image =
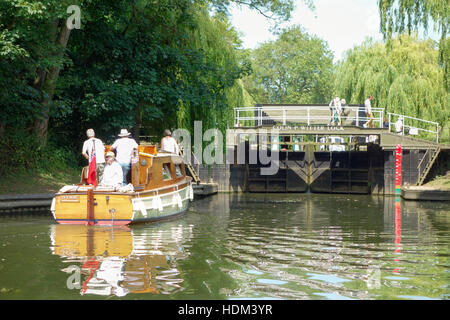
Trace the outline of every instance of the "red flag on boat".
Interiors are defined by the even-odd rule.
[[[87,180],[88,184],[91,184],[95,186],[93,187],[97,187],[96,170],[96,160],[95,145],[95,141],[93,141],[93,145],[92,156],[89,166],[88,176]]]

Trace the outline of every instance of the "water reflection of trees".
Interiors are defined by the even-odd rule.
[[[183,243],[192,237],[192,226],[177,225],[170,222],[159,227],[150,225],[133,227],[102,227],[75,225],[51,225],[52,253],[61,257],[62,261],[71,265],[61,270],[71,276],[76,268],[79,268],[80,280],[76,287],[82,295],[87,294],[110,296],[124,296],[131,293],[169,294],[182,290],[180,285],[183,281],[177,268],[178,260],[185,259],[189,254],[183,250]]]
[[[401,205],[395,205],[396,197],[359,196],[343,194],[336,195],[298,194],[257,194],[246,195],[230,196],[230,212],[228,224],[228,237],[230,252],[225,256],[231,261],[241,266],[242,271],[236,268],[228,269],[233,277],[243,285],[234,294],[245,296],[263,295],[267,293],[272,297],[296,299],[310,298],[319,292],[332,292],[344,297],[369,298],[378,296],[393,297],[392,287],[396,287],[399,293],[424,292],[435,284],[421,276],[436,270],[435,261],[439,254],[434,254],[439,242],[437,234],[440,229],[434,226],[435,215],[429,216],[430,208],[423,209],[421,205],[412,205],[401,201]],[[425,247],[432,251],[424,251]],[[401,278],[403,282],[395,281]]]

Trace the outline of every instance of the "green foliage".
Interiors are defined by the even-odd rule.
[[[245,6],[251,9],[255,10],[264,16],[268,18],[276,20],[278,22],[288,21],[291,17],[291,14],[294,9],[295,5],[295,0],[249,0],[245,1],[237,0],[211,0],[210,2],[212,7],[216,10],[220,12],[227,13],[231,5],[241,6]],[[310,8],[314,8],[313,0],[301,0]]]
[[[335,87],[337,94],[353,104],[362,104],[369,94],[373,96],[372,106],[385,108],[385,112],[391,112],[438,122],[442,126],[446,125],[450,116],[450,96],[443,83],[443,72],[438,63],[438,51],[435,44],[432,40],[421,41],[414,37],[406,35],[392,40],[389,50],[384,43],[375,43],[369,40],[362,44],[346,52],[344,59],[337,68]]]
[[[189,86],[185,87],[190,91],[190,95],[197,99],[183,99],[181,106],[185,108],[184,115],[189,114],[189,122],[185,117],[186,128],[193,130],[193,124],[195,120],[201,120],[204,130],[211,128],[217,128],[224,133],[226,128],[232,124],[233,108],[243,105],[243,90],[242,85],[238,80],[245,74],[249,72],[248,65],[242,62],[238,53],[241,43],[236,32],[231,26],[225,15],[219,13],[212,17],[205,11],[198,11],[195,20],[198,26],[189,37],[194,50],[200,53],[199,58],[204,67],[198,68],[195,73],[186,74],[184,79]]]
[[[279,33],[277,40],[264,43],[252,52],[252,60],[253,74],[247,78],[245,84],[249,92],[258,103],[327,103],[331,95],[333,72],[333,55],[326,42],[314,36],[309,35],[298,26],[294,26],[283,30]]]
[[[450,19],[450,6],[448,0],[378,0],[380,16],[380,29],[389,44],[395,33],[402,34],[406,32],[411,35],[412,32],[419,31],[422,27],[426,34],[432,25],[434,31],[440,32],[439,51],[439,62],[444,71],[443,76],[444,84],[448,91],[450,87],[449,77],[450,48],[448,35]]]
[[[35,136],[31,135],[20,128],[16,128],[11,131],[4,138],[0,140],[0,145],[2,149],[0,156],[0,174],[4,174],[9,173],[7,168],[15,168],[15,170],[30,170],[34,169],[52,171],[52,172],[63,171],[68,168],[72,168],[76,166],[76,157],[74,153],[70,148],[58,145],[51,136],[49,142],[44,146],[37,140]]]
[[[401,33],[417,31],[419,27],[423,27],[427,31],[430,24],[434,22],[434,29],[438,30],[444,38],[448,32],[450,13],[450,8],[447,0],[417,0],[413,1],[407,0],[378,0],[381,22],[381,31],[387,38],[391,38],[395,32]]]
[[[120,128],[133,129],[135,134],[159,136],[165,128],[183,127],[192,130],[194,120],[204,121],[204,130],[215,126],[224,131],[231,122],[233,108],[242,105],[244,100],[244,89],[239,79],[249,72],[249,65],[240,55],[240,40],[224,13],[236,1],[166,0],[128,0],[106,1],[84,0],[0,0],[0,86],[5,89],[0,91],[0,142],[12,152],[1,159],[1,163],[10,166],[35,166],[43,162],[23,159],[28,151],[37,160],[47,156],[45,143],[48,128],[51,139],[50,153],[58,160],[58,153],[54,147],[59,146],[65,155],[67,147],[78,155],[88,127],[94,128],[98,137],[111,144]],[[287,17],[292,9],[292,0],[261,1],[253,0],[247,4],[257,10],[271,11],[275,17]],[[81,30],[71,30],[67,45],[59,44],[59,36],[63,34],[65,22],[69,15],[66,10],[72,3],[81,7]],[[30,150],[26,150],[25,145],[31,145]]]

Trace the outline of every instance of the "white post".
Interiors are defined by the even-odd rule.
[[[282,117],[283,125],[286,125],[286,112],[285,108],[282,108]]]
[[[359,126],[359,105],[356,109],[356,121],[355,125],[358,126]]]
[[[260,106],[259,111],[259,126],[262,126],[262,109]]]
[[[383,122],[384,114],[384,110],[381,110],[380,115],[380,124],[379,128],[383,128]]]
[[[404,135],[405,121],[405,116],[403,116],[402,119],[402,134],[404,137],[405,133]]]
[[[436,143],[439,143],[439,125],[440,124],[436,123]]]
[[[307,124],[309,127],[310,123],[310,108],[308,105],[307,110]]]
[[[388,118],[389,128],[388,132],[391,132],[391,113],[388,113]]]

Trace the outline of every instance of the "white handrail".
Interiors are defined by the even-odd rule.
[[[284,126],[288,122],[304,120],[309,126],[313,120],[320,121],[324,124],[329,122],[333,116],[330,111],[335,107],[323,106],[266,106],[264,107],[243,107],[235,108],[235,126],[238,127],[242,121],[252,121],[256,126],[260,126],[264,123],[262,122],[271,120],[277,122],[281,122]],[[362,121],[367,122],[370,118],[358,116],[361,109],[360,107],[350,106],[346,106],[343,108],[356,115],[340,116],[340,120],[355,121],[356,125]],[[372,108],[373,117],[372,122],[378,124],[377,127],[382,128],[384,115],[384,108]],[[263,112],[280,112],[280,115],[263,116]],[[297,112],[305,112],[305,115],[293,115],[288,113]],[[241,116],[241,112],[251,113],[251,116]],[[326,116],[322,114],[326,112]]]
[[[287,105],[280,105],[278,106],[269,106],[239,107],[234,109],[235,121],[235,127],[239,127],[242,121],[251,121],[256,126],[262,126],[264,121],[271,121],[285,125],[289,122],[305,122],[308,126],[313,122],[320,124],[329,124],[333,117],[331,110],[335,108],[326,105],[322,106],[307,105],[303,106]],[[435,135],[437,144],[439,140],[439,124],[435,122],[408,116],[388,112],[388,128],[385,128],[391,132],[394,118],[403,117],[402,135],[405,133],[405,128],[409,130],[413,128],[419,131],[431,133]],[[360,116],[361,106],[345,106],[344,109],[350,111],[347,116],[340,115],[341,124],[344,121],[351,121],[357,126],[362,122],[366,123],[369,119],[366,115]],[[376,128],[384,128],[383,119],[384,121],[384,108],[372,108],[373,117],[372,122]],[[408,121],[416,121],[416,126],[411,125]],[[273,115],[264,115],[265,112],[272,112]],[[298,114],[291,114],[296,111]],[[435,128],[430,129],[430,125]],[[277,112],[280,114],[273,114]],[[252,115],[247,115],[249,113]]]
[[[405,128],[412,129],[410,128],[416,129],[420,131],[431,133],[435,135],[436,143],[440,142],[439,141],[439,124],[436,122],[431,121],[408,116],[395,113],[388,113],[389,119],[389,131],[391,131],[391,126],[394,125],[395,127],[395,122],[391,121],[393,116],[398,118],[402,117],[403,118],[402,125],[402,135],[406,134],[405,133]],[[421,124],[423,124],[423,127],[413,126],[414,125],[406,124],[408,123],[404,120],[410,120],[415,121]],[[431,129],[424,128],[426,125],[435,127],[434,128],[434,130],[429,130]]]

